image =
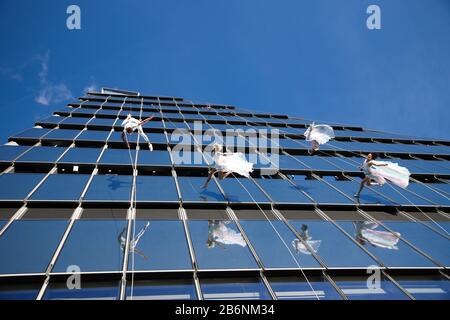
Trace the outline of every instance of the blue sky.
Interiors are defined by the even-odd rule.
[[[140,91],[147,94],[175,95],[203,101],[231,104],[255,110],[290,114],[312,119],[361,125],[369,128],[422,136],[450,139],[449,119],[450,111],[450,0],[294,0],[290,1],[234,0],[193,0],[189,1],[159,0],[96,1],[2,0],[0,4],[0,107],[4,115],[4,122],[0,129],[0,141],[5,142],[9,135],[32,126],[37,119],[49,115],[89,87],[109,86]],[[66,9],[72,3],[81,7],[81,30],[67,30],[66,25]],[[366,9],[371,3],[380,6],[382,30],[366,29]]]

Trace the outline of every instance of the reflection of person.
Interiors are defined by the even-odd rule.
[[[316,125],[312,123],[305,132],[304,134],[306,141],[310,141],[311,145],[311,149],[309,150],[309,154],[313,154],[315,152],[319,150],[319,145],[327,143],[331,139],[335,137],[333,128],[331,126],[327,125],[320,124]]]
[[[308,249],[308,247],[315,252],[316,254],[321,244],[321,240],[312,240],[312,238],[309,234],[308,227],[307,225],[303,224],[299,232],[300,236],[301,240],[295,239],[292,241],[292,245],[296,253],[300,253],[310,255],[311,253]],[[301,241],[302,240],[309,246],[307,246]]]
[[[355,197],[359,197],[361,192],[366,184],[368,186],[375,185],[384,185],[387,180],[400,187],[405,188],[408,186],[410,173],[408,169],[400,166],[396,163],[394,163],[387,161],[374,161],[378,158],[376,154],[369,153],[367,157],[360,168],[364,171],[365,176],[361,183],[359,191],[355,195]]]
[[[213,148],[215,167],[209,170],[208,178],[207,179],[202,187],[206,189],[211,179],[216,172],[218,173],[218,178],[222,180],[226,178],[230,174],[234,172],[239,174],[248,178],[253,170],[253,164],[246,161],[245,157],[241,152],[235,153],[221,153],[223,146],[218,144],[214,144]]]
[[[130,147],[129,144],[126,134],[130,134],[137,130],[138,134],[148,143],[149,149],[151,152],[153,149],[153,147],[149,139],[143,130],[142,125],[149,121],[153,118],[153,116],[141,121],[140,121],[128,114],[126,118],[122,123],[122,126],[124,126],[124,130],[122,132],[121,137],[123,141],[127,144],[128,148]]]
[[[145,226],[140,230],[134,239],[130,239],[129,252],[134,253],[136,253],[142,257],[146,260],[148,259],[148,256],[147,256],[142,252],[136,248],[137,245],[140,239],[146,231],[150,224],[148,221]],[[118,238],[121,250],[121,251],[125,252],[126,241],[127,227],[124,227]]]
[[[246,242],[240,233],[227,226],[231,222],[229,221],[208,220],[208,238],[206,242],[208,248],[213,248],[217,245],[221,247],[221,248],[225,248],[227,245],[231,245],[235,244],[244,247],[246,246]]]
[[[364,245],[368,242],[374,246],[387,249],[391,249],[398,250],[397,244],[401,235],[401,234],[397,232],[393,233],[387,231],[375,230],[379,225],[378,223],[370,221],[354,221],[353,224],[355,228],[355,235],[356,239],[360,244]]]

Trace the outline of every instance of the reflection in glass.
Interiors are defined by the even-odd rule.
[[[308,277],[308,281],[302,277],[273,277],[268,279],[270,284],[276,295],[279,300],[342,300],[342,298],[332,285],[322,277]]]
[[[237,300],[249,300],[253,299],[262,300],[270,300],[271,298],[261,279],[256,278],[235,279],[232,278],[228,279],[200,279],[200,284],[203,294],[205,300],[222,300],[226,299]]]
[[[227,226],[231,223],[229,221],[208,220],[208,238],[206,243],[208,248],[213,248],[217,245],[222,248],[224,248],[228,245],[233,245],[235,244],[240,246],[245,247],[246,245],[245,241],[241,234],[242,233],[237,232],[231,228]]]
[[[397,286],[388,279],[382,276],[380,280],[376,282],[372,282],[367,279],[367,277],[336,277],[334,280],[348,298],[352,300],[404,300],[409,299]]]
[[[432,276],[428,277],[424,276],[418,276],[410,277],[404,276],[400,276],[395,278],[398,283],[415,298],[421,300],[450,300],[450,281],[442,277],[438,276]]]
[[[308,227],[306,224],[303,224],[299,231],[299,234],[301,238],[301,240],[297,239],[292,240],[292,245],[294,249],[297,254],[301,253],[302,254],[311,255],[310,249],[311,250],[315,253],[317,253],[322,241],[320,240],[312,240],[312,238],[309,234]],[[307,249],[309,248],[310,250]]]
[[[376,247],[394,250],[398,250],[397,244],[400,238],[401,234],[397,232],[393,233],[386,231],[379,230],[375,230],[379,225],[378,223],[370,221],[355,221],[353,222],[355,229],[355,236],[360,244],[365,245],[367,242]]]
[[[150,224],[151,223],[147,221],[147,222],[143,228],[139,230],[138,234],[133,238],[130,239],[129,250],[129,252],[138,254],[140,256],[146,260],[148,260],[148,256],[146,255],[141,251],[137,248],[136,248],[139,241],[146,231]],[[127,237],[126,238],[127,232],[127,226],[125,226],[119,235],[118,239],[121,251],[125,252],[126,243]]]
[[[116,300],[119,298],[120,290],[120,281],[114,282],[115,281],[107,282],[97,282],[83,281],[83,277],[81,277],[81,283],[80,288],[68,289],[66,282],[50,282],[50,283],[43,297],[44,300]]]
[[[29,284],[31,283],[23,284],[13,283],[9,284],[8,282],[4,284],[0,284],[0,301],[3,300],[35,300],[37,296],[42,285],[42,283],[37,283]]]
[[[135,280],[133,286],[133,291],[131,291],[130,283],[129,281],[126,290],[127,300],[133,299],[134,300],[193,300],[197,299],[195,288],[192,280],[179,279],[175,280],[167,279],[169,280]]]

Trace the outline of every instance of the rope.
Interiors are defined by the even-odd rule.
[[[276,233],[279,238],[283,243],[287,249],[291,256],[302,273],[305,279],[315,296],[317,300],[321,300],[320,299],[318,295],[312,286],[309,280],[301,267],[298,262],[296,258],[291,251],[289,247],[278,231],[270,220],[269,218],[259,204],[254,198],[247,188],[242,184],[240,180],[236,177],[234,173],[232,173],[233,176],[239,183],[248,194],[251,198],[252,200],[263,214],[268,222],[269,222],[271,226]],[[311,249],[307,243],[305,243],[308,249]]]

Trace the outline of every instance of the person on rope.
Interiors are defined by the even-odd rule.
[[[203,189],[207,188],[209,182],[213,176],[217,171],[219,180],[222,180],[228,177],[232,173],[238,173],[238,174],[248,178],[253,170],[253,163],[246,161],[245,157],[241,152],[233,153],[222,153],[223,146],[218,144],[214,144],[212,152],[213,152],[214,156],[215,167],[210,169],[208,175],[207,179],[202,187]]]
[[[147,222],[144,227],[140,230],[134,239],[130,239],[129,252],[138,254],[146,260],[148,260],[149,257],[144,254],[143,252],[136,248],[139,241],[144,234],[147,230],[151,222]],[[120,234],[119,233],[118,239],[121,251],[125,253],[126,241],[127,227],[124,227]]]
[[[361,182],[360,187],[358,191],[354,196],[358,199],[365,185],[369,186],[374,185],[379,185],[381,186],[385,184],[387,180],[398,186],[402,188],[406,188],[408,186],[410,173],[408,169],[400,166],[396,163],[394,163],[387,161],[376,161],[378,155],[369,153],[367,157],[363,163],[360,168],[364,172],[365,176]]]
[[[319,150],[319,145],[327,143],[331,139],[335,137],[334,131],[332,127],[328,125],[320,124],[316,125],[312,123],[305,132],[304,135],[307,141],[311,142],[311,149],[307,152],[311,154]]]
[[[126,134],[131,134],[135,131],[137,130],[138,134],[148,143],[149,149],[151,151],[153,151],[153,147],[149,139],[145,133],[144,132],[142,126],[153,118],[153,116],[152,116],[141,121],[131,116],[131,114],[128,114],[124,121],[122,122],[122,126],[124,126],[124,130],[122,132],[121,136],[122,140],[126,143],[128,148],[130,147]]]

